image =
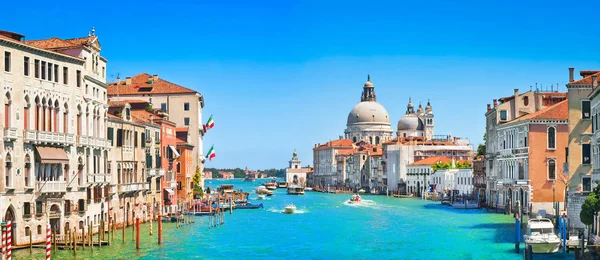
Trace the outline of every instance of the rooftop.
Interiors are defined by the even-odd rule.
[[[197,93],[197,91],[178,85],[162,79],[157,76],[154,77],[147,73],[141,73],[131,78],[129,85],[128,80],[117,82],[110,82],[107,89],[107,95],[111,96],[120,95],[152,94],[170,94],[193,93]]]
[[[434,157],[429,157],[422,160],[417,161],[410,164],[408,165],[410,166],[414,166],[431,165],[435,164],[439,162],[443,162],[445,163],[452,162],[452,159],[446,156],[432,156]]]
[[[568,120],[568,101],[567,99],[558,103],[540,110],[533,113],[528,114],[515,119],[507,123],[519,122],[526,120],[564,120]]]

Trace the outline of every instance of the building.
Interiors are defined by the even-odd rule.
[[[398,121],[397,128],[397,136],[405,138],[418,136],[425,137],[425,140],[433,140],[434,136],[434,117],[431,104],[430,104],[429,100],[424,111],[420,103],[416,113],[414,110],[414,106],[412,102],[410,97],[407,105],[407,109],[404,116]]]
[[[286,182],[289,184],[293,184],[297,185],[306,186],[307,182],[307,174],[313,170],[310,166],[306,167],[302,167],[301,160],[297,157],[297,153],[294,151],[292,159],[289,162],[289,166],[286,170]]]
[[[219,171],[220,175],[221,173],[222,179],[233,179],[234,177],[234,176],[233,172],[229,171]]]
[[[593,174],[594,170],[598,168],[595,158],[598,153],[598,147],[594,145],[594,138],[597,121],[596,115],[598,99],[597,95],[598,79],[600,76],[600,71],[596,70],[584,70],[580,71],[581,79],[577,80],[574,79],[574,68],[569,68],[569,83],[566,84],[569,96],[568,111],[569,133],[569,142],[566,148],[569,180],[568,184],[567,213],[572,224],[577,228],[584,228],[587,226],[581,222],[579,217],[583,203],[590,192],[596,186],[592,180],[598,180],[600,176]],[[595,104],[595,110],[591,109]]]
[[[566,93],[529,91],[521,94],[515,88],[513,96],[500,99],[500,105],[495,99],[493,108],[488,104],[486,116],[486,162],[488,204],[504,208],[510,202],[514,208],[519,203],[522,207],[522,212],[526,212],[530,209],[534,212],[543,209],[553,215],[553,202],[564,202],[564,191],[565,183],[560,172],[561,166],[565,159],[565,150],[560,147],[567,147],[567,108]]]
[[[313,150],[314,170],[312,178],[312,186],[316,186],[318,185],[324,187],[328,185],[333,186],[339,185],[343,183],[345,179],[344,175],[338,171],[336,156],[338,152],[352,150],[353,146],[352,140],[346,139],[340,139],[332,141],[323,144],[315,144]]]
[[[188,141],[189,134],[188,133],[187,128],[177,128],[177,150],[180,156],[177,160],[176,173],[177,171],[177,193],[178,199],[187,203],[191,203],[193,200],[193,191],[194,187],[193,178],[196,173],[196,169],[194,167],[194,163],[193,150],[194,146],[190,143]],[[200,183],[202,183],[202,177]]]
[[[446,156],[456,160],[469,160],[473,152],[473,147],[469,144],[468,140],[450,136],[435,136],[431,141],[422,136],[412,136],[408,137],[397,137],[382,144],[384,168],[384,174],[387,178],[387,188],[392,191],[407,192],[406,182],[407,180],[407,166],[412,163],[431,157],[442,156]]]
[[[438,163],[452,163],[452,158],[445,156],[434,156],[428,158],[417,161],[408,165],[407,168],[407,176],[406,183],[407,193],[415,194],[419,197],[421,197],[422,192],[429,188],[429,187],[433,182],[431,178],[434,172],[432,166]]]
[[[486,161],[484,156],[476,156],[474,160],[473,161],[473,184],[474,188],[473,192],[478,194],[482,197],[480,198],[485,198],[486,194],[486,171],[485,169]]]
[[[120,81],[110,83],[107,89],[109,98],[114,101],[130,99],[138,99],[146,101],[150,103],[152,108],[158,108],[169,115],[169,121],[173,122],[180,127],[188,127],[190,136],[189,141],[194,147],[193,152],[194,161],[192,167],[200,166],[201,173],[204,168],[204,157],[202,147],[203,130],[202,113],[202,109],[204,106],[204,97],[198,92],[170,82],[158,77],[158,75],[151,75],[144,72],[133,77],[127,77],[125,81]]]
[[[347,121],[347,127],[345,131],[345,138],[351,140],[355,143],[361,140],[377,145],[392,138],[393,131],[391,127],[390,120],[388,113],[384,107],[376,101],[376,97],[374,85],[370,80],[370,76],[368,76],[368,80],[364,85],[361,97],[361,102],[354,106],[348,116]]]
[[[45,240],[44,226],[48,223],[61,235],[68,229],[90,223],[96,224],[107,218],[111,202],[106,202],[110,195],[107,180],[112,177],[106,173],[107,156],[111,153],[110,145],[106,145],[105,133],[106,103],[106,85],[105,80],[106,60],[101,54],[102,49],[94,30],[86,37],[66,39],[55,38],[25,41],[22,34],[0,31],[0,79],[1,99],[5,106],[1,121],[3,131],[0,161],[3,165],[3,177],[0,183],[0,211],[4,221],[11,221],[13,245],[25,245],[31,241],[38,243]]]
[[[205,180],[211,179],[213,178],[212,173],[211,171],[205,171],[204,170],[202,179]]]
[[[435,192],[445,192],[453,190],[457,190],[459,194],[471,194],[473,190],[473,170],[469,168],[463,169],[459,169],[451,168],[449,169],[445,169],[437,170],[432,176],[432,184],[435,188]]]

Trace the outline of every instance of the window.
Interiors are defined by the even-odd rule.
[[[158,144],[160,143],[160,133],[161,132],[157,131],[155,133],[155,143]]]
[[[548,179],[551,180],[555,180],[556,178],[556,161],[553,159],[549,159],[548,162]]]
[[[526,135],[524,138],[524,147],[528,147],[528,139]]]
[[[41,63],[41,79],[46,79],[46,63],[47,62],[43,61]]]
[[[77,87],[81,87],[81,71],[79,70],[76,71],[77,79],[76,79],[77,81]]]
[[[184,103],[184,109],[185,111],[189,111],[190,109],[190,104],[188,103]]]
[[[30,217],[31,215],[31,204],[28,202],[24,202],[23,209],[24,217]]]
[[[110,127],[108,127],[107,130],[107,139],[113,141],[114,135],[114,129]]]
[[[190,118],[189,117],[185,117],[184,120],[184,125],[189,126],[190,124]]]
[[[121,129],[117,129],[117,147],[121,147],[123,144],[123,130]]]
[[[131,111],[130,108],[126,108],[126,115],[127,119],[129,119],[131,115]]]
[[[565,162],[568,162],[569,148],[567,147],[565,147]]]
[[[43,226],[39,225],[37,227],[37,234],[40,235],[42,234],[42,227]]]
[[[547,130],[547,148],[550,149],[555,149],[556,147],[556,131],[555,127],[549,127]]]
[[[57,84],[59,81],[59,65],[55,64],[54,67],[54,80]]]
[[[582,177],[582,181],[583,191],[586,192],[590,192],[592,190],[591,187],[591,177]]]
[[[102,78],[105,78],[105,67],[102,67]]]
[[[500,113],[500,120],[502,121],[506,121],[507,119],[507,111],[505,110],[501,110]]]
[[[527,96],[523,97],[523,102],[524,106],[528,106],[529,102],[529,98],[530,97]]]
[[[28,57],[24,57],[24,74],[25,76],[29,76],[30,75],[29,72],[29,64],[30,58]]]
[[[590,119],[591,114],[590,111],[590,101],[588,100],[582,100],[581,103],[582,119]]]
[[[10,72],[11,70],[11,53],[9,52],[5,52],[4,66],[4,70],[7,72]]]
[[[134,131],[134,147],[138,147],[138,132],[136,131]]]
[[[41,201],[36,201],[36,214],[39,215],[43,214],[43,206]]]
[[[52,63],[48,63],[47,72],[48,70],[48,80],[51,81],[52,81],[52,71],[53,65]]]
[[[590,164],[591,162],[591,145],[589,144],[582,144],[582,164]]]
[[[167,112],[167,104],[165,103],[161,103],[161,110],[165,112]]]
[[[141,133],[141,147],[144,148],[145,148],[146,139],[145,137],[145,133]]]
[[[35,78],[39,78],[40,77],[39,73],[40,61],[36,59],[34,61],[34,72]]]
[[[63,67],[63,84],[67,85],[68,83],[68,69],[67,67]]]

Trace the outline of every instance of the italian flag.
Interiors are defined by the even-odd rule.
[[[206,124],[206,130],[212,129],[214,126],[214,122],[212,114],[210,118],[209,118],[207,123]]]
[[[216,157],[216,154],[214,150],[214,146],[211,146],[211,147],[207,155],[207,157],[208,157],[211,162],[212,160],[212,159]]]

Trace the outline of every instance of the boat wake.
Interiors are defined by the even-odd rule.
[[[270,208],[265,211],[267,211],[275,213],[279,213],[284,214],[284,210],[282,209],[272,208]],[[306,209],[296,209],[294,214],[303,214],[308,213],[308,210]]]
[[[366,200],[364,199],[359,202],[352,202],[352,203],[348,200],[344,201],[343,204],[347,206],[356,207],[366,207],[373,208],[377,206],[377,204],[376,202],[371,200]]]

